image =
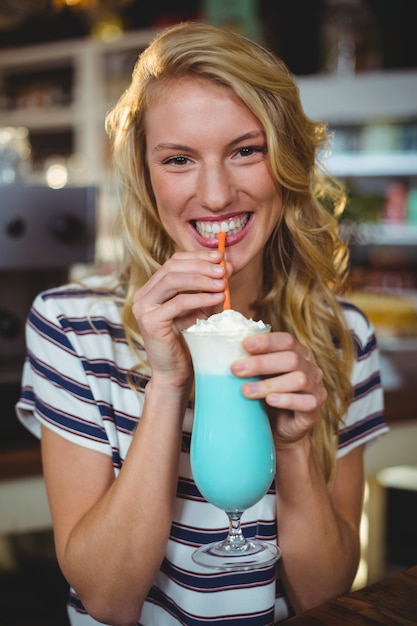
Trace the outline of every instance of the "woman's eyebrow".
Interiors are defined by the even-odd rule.
[[[251,131],[240,136],[234,139],[227,145],[232,146],[233,146],[240,143],[241,142],[250,139],[258,139],[260,138],[265,139],[265,135],[264,131],[260,130],[254,130],[256,131]]]
[[[156,152],[166,150],[175,150],[186,151],[190,151],[191,149],[190,147],[182,144],[178,144],[169,142],[166,142],[158,144],[152,149],[152,152]]]
[[[152,150],[152,152],[156,152],[166,150],[192,151],[192,148],[188,145],[171,142],[164,142],[156,145]],[[228,145],[232,147],[233,146],[243,141],[250,139],[256,139],[260,138],[265,139],[265,135],[264,131],[260,130],[254,130],[246,133],[230,141]]]

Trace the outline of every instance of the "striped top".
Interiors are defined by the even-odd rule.
[[[125,458],[144,403],[144,392],[135,393],[128,384],[128,371],[137,361],[127,344],[121,322],[121,308],[103,288],[103,278],[89,278],[84,285],[68,285],[42,293],[36,298],[27,320],[27,358],[24,366],[21,398],[17,406],[19,420],[39,438],[41,423],[72,442],[111,456],[116,477]],[[279,577],[279,565],[243,572],[219,572],[206,569],[192,562],[191,553],[201,544],[224,538],[227,530],[226,514],[204,500],[194,483],[190,468],[189,448],[193,417],[191,408],[185,413],[177,495],[171,530],[163,562],[150,590],[140,618],[141,626],[179,625],[201,626],[213,623],[230,626],[264,626],[284,619],[292,613]],[[368,442],[387,430],[383,416],[383,396],[379,373],[378,354],[372,327],[361,312],[351,303],[340,301],[355,341],[357,356],[352,375],[355,397],[340,431],[338,457],[343,456],[357,446]],[[275,487],[273,483],[263,499],[243,514],[244,535],[279,543],[275,509]],[[75,592],[70,589],[68,609],[72,626],[91,626],[99,624],[87,614]],[[138,389],[144,389],[150,374],[145,371],[134,379]]]

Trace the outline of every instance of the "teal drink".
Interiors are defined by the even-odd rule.
[[[244,510],[256,504],[265,494],[271,485],[275,471],[275,448],[264,401],[245,398],[242,392],[242,385],[255,379],[235,377],[231,372],[231,363],[247,355],[242,344],[244,337],[255,334],[269,332],[269,326],[249,320],[236,311],[227,310],[206,320],[201,321],[183,333],[191,354],[194,368],[195,386],[194,420],[190,453],[191,468],[196,485],[206,500],[226,512],[229,518],[229,534],[223,542],[204,545],[193,554],[193,558],[197,563],[209,567],[228,570],[249,569],[268,565],[279,559],[280,551],[276,545],[245,539],[240,526],[240,518]]]
[[[243,383],[253,379],[242,380],[230,374],[218,375],[196,373],[196,396],[194,424],[191,447],[191,467],[196,484],[204,497],[214,505],[228,512],[245,510],[258,502],[270,487],[275,471],[275,453],[268,419],[263,401],[247,399],[243,395],[241,389]]]

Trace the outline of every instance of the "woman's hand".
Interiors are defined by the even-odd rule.
[[[165,384],[178,387],[189,385],[192,370],[190,357],[180,331],[195,323],[197,317],[204,318],[219,310],[224,300],[225,280],[225,269],[220,263],[222,256],[218,251],[204,251],[177,252],[153,275],[145,285],[136,291],[133,301],[133,313],[143,338],[154,381],[161,378]]]
[[[275,475],[278,542],[285,557],[282,561],[281,576],[291,604],[297,613],[345,592],[352,583],[360,556],[359,530],[362,504],[363,482],[363,451],[358,447],[338,460],[330,488],[326,482],[324,472],[310,434],[322,417],[321,410],[327,395],[322,383],[323,373],[313,362],[310,351],[285,331],[251,336],[243,342],[249,356],[232,364],[232,372],[242,378],[243,392],[248,398],[264,398],[267,404],[277,454]],[[262,377],[258,382],[243,382],[246,376]]]
[[[322,384],[323,373],[312,361],[310,351],[287,332],[274,332],[269,334],[261,334],[244,339],[244,346],[250,356],[235,362],[232,367],[232,372],[239,377],[259,376],[262,380],[243,384],[243,394],[249,398],[264,398],[269,410],[272,431],[277,448],[299,442],[309,435],[321,417],[321,408],[326,398],[327,394]]]

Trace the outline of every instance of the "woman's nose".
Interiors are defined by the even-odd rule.
[[[211,167],[206,166],[201,169],[197,184],[197,196],[201,205],[213,211],[220,211],[233,202],[235,192],[235,188],[232,175],[225,166],[218,165]]]

